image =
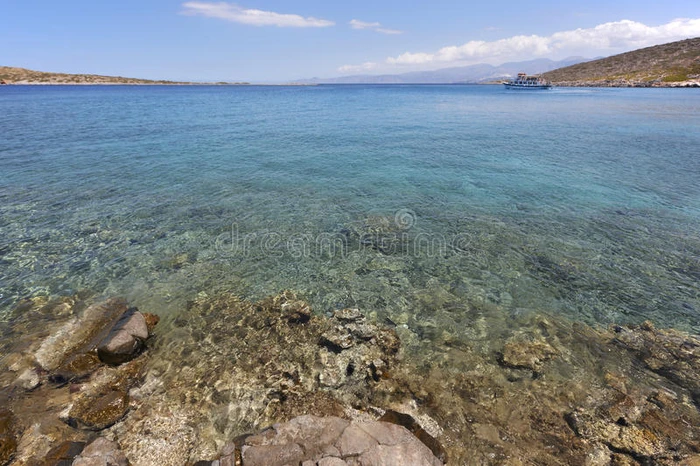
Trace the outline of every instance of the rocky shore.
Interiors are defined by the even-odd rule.
[[[361,309],[343,309],[321,316],[292,292],[287,292],[252,303],[231,295],[209,296],[202,293],[178,315],[158,317],[130,307],[117,297],[100,303],[86,303],[78,297],[49,301],[37,299],[20,302],[10,322],[2,324],[0,372],[0,464],[27,465],[276,465],[469,465],[473,464],[618,465],[700,465],[700,338],[676,331],[656,329],[651,323],[598,329],[540,314],[503,317],[514,321],[507,332],[486,340],[437,329],[428,338],[424,330],[373,322]]]

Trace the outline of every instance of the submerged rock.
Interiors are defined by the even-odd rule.
[[[670,380],[691,393],[697,405],[700,406],[700,338],[673,329],[663,330],[658,330],[650,322],[646,322],[640,326],[632,328],[618,326],[614,328],[615,335],[613,341],[631,351],[652,371]]]
[[[499,361],[502,365],[514,368],[530,369],[534,372],[539,372],[545,362],[559,353],[548,343],[544,339],[528,340],[522,340],[513,338],[507,341],[499,358]]]
[[[164,466],[179,466],[190,463],[190,456],[196,445],[197,441],[196,430],[193,424],[194,414],[178,407],[167,408],[163,407],[162,411],[146,410],[137,412],[123,423],[113,429],[116,433],[123,451],[130,463],[135,466],[149,466],[153,465]]]
[[[72,466],[128,466],[128,461],[126,457],[120,449],[117,443],[102,437],[99,437],[83,449],[79,456],[74,459]]]
[[[0,465],[4,465],[8,464],[15,454],[17,447],[16,428],[14,415],[8,409],[0,408]]]
[[[140,434],[140,440],[129,432],[144,432],[145,417],[160,416],[177,408],[185,420],[172,425],[173,433],[166,436],[168,440],[180,438],[214,438],[222,442],[272,423],[311,412],[318,415],[337,416],[343,413],[344,405],[352,404],[360,406],[366,403],[375,387],[385,382],[391,369],[398,361],[399,339],[393,330],[367,322],[359,310],[341,310],[332,318],[315,315],[307,303],[288,291],[252,304],[227,294],[211,299],[204,296],[190,304],[185,319],[176,319],[169,333],[163,333],[152,351],[160,356],[149,361],[149,371],[152,376],[143,388],[134,392],[134,403],[139,405],[139,411],[113,428],[129,460],[135,465],[146,464],[142,451],[153,451],[150,457],[155,457],[162,440]],[[199,441],[181,462],[213,457],[218,452],[211,442]],[[351,343],[337,350],[330,349],[327,341],[337,335]],[[186,427],[192,432],[184,436],[175,433]],[[157,346],[166,342],[168,348]]]
[[[21,317],[22,326],[17,326],[14,352],[2,364],[9,370],[0,374],[0,404],[11,406],[23,423],[22,430],[13,422],[13,427],[7,432],[3,431],[6,421],[0,423],[0,458],[14,454],[16,465],[43,464],[51,450],[52,461],[57,465],[72,461],[77,443],[88,441],[94,434],[88,431],[102,430],[120,421],[129,409],[128,391],[140,381],[146,358],[139,358],[118,366],[107,366],[98,358],[96,347],[108,334],[127,309],[125,300],[115,298],[89,306],[79,302],[46,338],[44,329],[37,331],[32,318],[45,322],[44,307],[49,313],[68,303],[59,301],[43,304],[41,308],[28,312]],[[144,341],[149,335],[144,317],[140,316],[137,327],[132,326],[133,320],[124,319],[115,332],[124,329]],[[150,325],[156,325],[157,318],[150,317]],[[28,335],[18,334],[21,328],[27,329]],[[125,317],[134,317],[134,310]],[[75,315],[80,308],[85,310]]]
[[[98,368],[101,364],[97,356],[93,351],[88,353],[79,353],[71,356],[65,361],[54,371],[49,376],[49,380],[54,383],[59,384],[63,384],[81,380],[86,378]]]
[[[145,340],[148,339],[149,334],[147,322],[143,315],[135,308],[129,308],[120,318],[105,338],[98,345],[97,350],[100,360],[109,364],[120,364],[128,361],[136,357],[143,349]]]
[[[19,375],[15,383],[22,388],[29,391],[36,389],[41,383],[41,378],[39,374],[35,368],[27,368]]]
[[[67,424],[91,430],[102,430],[114,424],[122,418],[127,412],[129,405],[129,398],[127,393],[122,390],[110,390],[95,396],[84,396],[78,399],[73,405],[68,414]]]
[[[34,355],[37,362],[44,370],[51,371],[57,369],[66,358],[75,353],[85,352],[95,345],[97,339],[102,338],[103,332],[107,331],[117,319],[127,311],[126,301],[118,298],[112,298],[105,302],[89,306],[80,317],[74,317],[70,319],[56,331],[46,338]]]
[[[62,466],[71,464],[75,457],[79,455],[85,446],[85,442],[65,441],[50,450],[44,459],[43,466]]]

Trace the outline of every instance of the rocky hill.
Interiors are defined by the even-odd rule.
[[[700,37],[641,49],[601,59],[578,64],[543,73],[544,78],[559,86],[637,87],[700,87]]]
[[[185,83],[168,81],[158,81],[130,78],[83,74],[74,74],[43,72],[13,67],[6,67],[0,66],[0,83],[5,84],[189,84]]]

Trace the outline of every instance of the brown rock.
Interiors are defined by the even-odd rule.
[[[76,354],[70,357],[65,361],[49,376],[49,380],[54,383],[63,384],[80,380],[85,378],[91,374],[101,363],[97,356],[94,352]]]
[[[320,341],[321,346],[324,346],[335,353],[339,353],[354,346],[355,340],[351,334],[346,329],[340,328],[334,328],[322,334]]]
[[[160,321],[160,317],[158,315],[150,313],[143,313],[144,319],[145,319],[149,335],[153,335],[156,326],[159,322]]]
[[[615,337],[613,342],[630,350],[651,370],[688,390],[695,399],[696,404],[700,405],[700,337],[671,329],[667,330],[658,330],[649,322],[645,322],[640,328],[614,327]]]
[[[149,334],[147,324],[143,315],[135,308],[131,308],[125,312],[106,337],[99,345],[97,349],[100,360],[110,364],[120,364],[128,361],[136,357],[144,347],[144,343]]]
[[[558,354],[556,350],[543,339],[533,340],[521,340],[514,338],[506,342],[502,354],[499,359],[500,363],[505,366],[515,368],[528,369],[534,372],[539,372],[543,364],[548,360]]]
[[[64,441],[50,450],[44,459],[43,466],[66,466],[72,464],[73,459],[80,454],[85,446],[85,442]]]
[[[334,312],[333,317],[341,321],[348,322],[360,322],[365,320],[365,317],[359,309],[341,309],[343,310],[338,310]]]
[[[128,409],[129,403],[128,395],[125,391],[111,390],[96,396],[85,396],[78,399],[73,405],[68,416],[70,425],[74,424],[80,427],[91,430],[102,430],[114,424],[122,418],[126,413]]]
[[[26,390],[29,391],[36,389],[41,383],[41,378],[36,368],[28,368],[21,373],[16,380],[16,384]]]
[[[13,457],[17,448],[17,442],[15,428],[15,419],[12,412],[4,408],[0,408],[0,465],[7,465]]]
[[[113,324],[127,309],[126,303],[123,299],[113,298],[102,303],[90,305],[79,318],[72,318],[45,339],[34,355],[37,362],[43,369],[51,371],[55,370],[69,357],[74,354],[86,352],[94,346]]]

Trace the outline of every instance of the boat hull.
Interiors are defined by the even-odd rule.
[[[530,89],[535,90],[550,89],[552,86],[548,84],[529,85],[517,84],[504,83],[506,89]]]

